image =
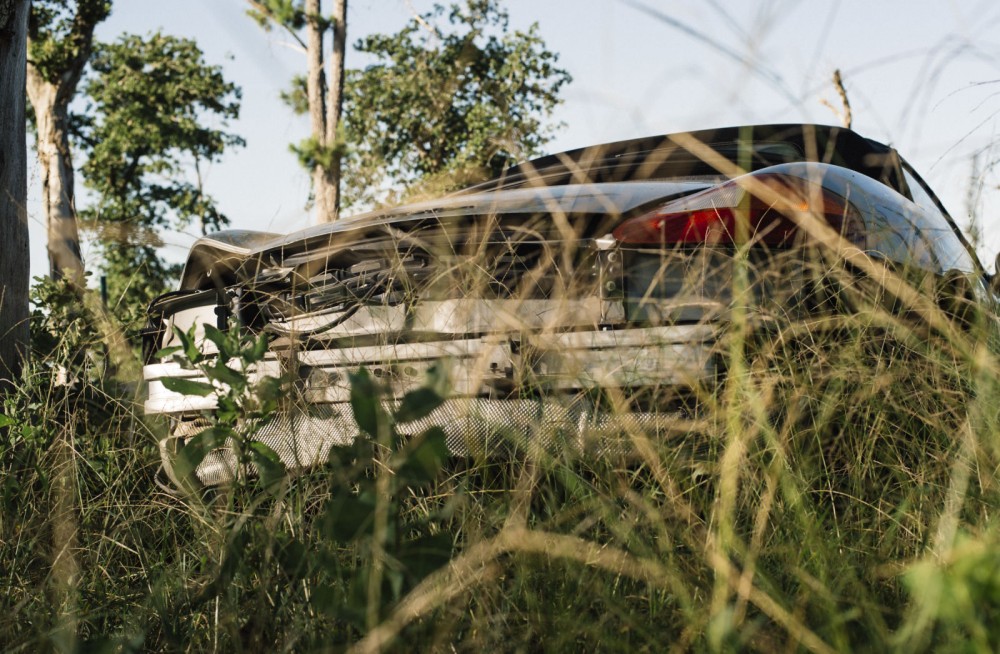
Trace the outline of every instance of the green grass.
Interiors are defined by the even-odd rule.
[[[931,321],[902,319],[874,305],[845,318],[787,325],[785,330],[756,333],[751,320],[734,329],[725,346],[729,375],[720,388],[702,389],[696,415],[667,440],[627,433],[627,454],[574,458],[524,453],[484,460],[437,460],[415,472],[412,454],[363,444],[323,467],[263,488],[255,482],[183,496],[168,495],[154,484],[162,425],[143,420],[122,367],[92,360],[93,343],[107,340],[88,312],[35,314],[35,333],[61,334],[31,364],[16,393],[5,400],[0,438],[0,642],[7,651],[665,651],[994,651],[1000,647],[1000,534],[995,514],[1000,498],[1000,366],[985,323],[968,331],[951,327],[931,308]],[[72,394],[52,382],[56,364],[83,371]],[[368,526],[350,531],[352,515]]]

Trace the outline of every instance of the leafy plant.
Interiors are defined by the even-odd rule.
[[[237,461],[236,482],[225,494],[229,516],[221,526],[226,545],[214,576],[193,601],[196,607],[214,598],[228,598],[240,603],[263,594],[293,601],[303,583],[309,592],[304,600],[313,611],[349,628],[340,634],[346,643],[376,626],[395,605],[426,576],[450,561],[455,537],[445,527],[448,512],[413,512],[411,499],[435,485],[450,454],[442,430],[434,427],[410,438],[398,430],[404,425],[426,417],[443,402],[448,382],[436,369],[425,386],[408,393],[394,410],[386,409],[379,384],[363,369],[351,375],[351,405],[359,436],[349,445],[332,446],[326,467],[301,473],[297,481],[289,479],[277,453],[254,437],[274,417],[280,398],[289,391],[283,379],[253,376],[253,366],[264,358],[268,339],[221,331],[211,325],[203,325],[205,342],[214,344],[219,354],[205,354],[193,331],[175,331],[181,344],[159,351],[157,357],[169,357],[204,375],[204,380],[164,378],[166,388],[182,394],[217,397],[218,407],[209,413],[211,425],[186,442],[174,462],[175,475],[188,490],[195,490],[197,467],[214,448],[231,448]],[[294,497],[308,496],[315,480],[323,478],[327,498],[313,516],[289,515],[292,530],[278,529],[272,515],[256,510],[270,496],[275,510],[295,504]],[[279,564],[277,575],[262,575],[258,566],[270,559]],[[248,473],[255,470],[267,494],[260,496]],[[256,633],[250,642],[266,637]]]
[[[445,434],[439,427],[433,427],[411,438],[400,435],[397,426],[426,417],[444,401],[440,391],[442,379],[433,372],[429,385],[406,394],[397,408],[390,413],[383,405],[382,391],[365,369],[351,375],[351,403],[355,420],[361,432],[353,445],[332,447],[329,462],[332,477],[331,496],[324,507],[319,525],[326,555],[332,557],[338,548],[354,547],[360,556],[359,565],[353,570],[340,569],[340,579],[327,577],[326,590],[317,596],[316,607],[333,615],[346,616],[359,632],[375,627],[391,608],[424,578],[450,560],[454,536],[442,528],[441,515],[429,515],[418,518],[407,509],[407,499],[435,483],[449,457]]]
[[[216,353],[206,354],[196,339],[194,325],[186,332],[175,327],[175,334],[182,345],[165,348],[156,353],[156,358],[173,357],[183,368],[199,370],[208,381],[179,378],[166,378],[161,381],[167,389],[178,393],[203,397],[214,394],[218,407],[209,413],[212,424],[188,440],[173,463],[174,474],[183,483],[196,486],[195,470],[211,451],[224,445],[232,449],[236,456],[235,475],[244,481],[248,464],[254,465],[263,483],[269,485],[281,479],[285,473],[284,466],[275,451],[255,437],[274,417],[286,385],[286,379],[265,375],[254,378],[253,366],[263,360],[267,350],[267,334],[255,336],[232,330],[224,332],[212,325],[206,324],[202,327],[205,339],[215,345]]]

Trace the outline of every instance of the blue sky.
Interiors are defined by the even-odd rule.
[[[1000,174],[995,170],[1000,154],[1000,4],[992,0],[508,0],[512,27],[524,28],[537,21],[542,36],[574,78],[553,120],[563,124],[548,147],[550,151],[645,135],[747,123],[810,122],[838,124],[840,102],[830,81],[835,68],[841,69],[853,109],[855,129],[863,135],[895,145],[937,191],[956,220],[965,225],[971,204],[981,217],[987,241],[980,254],[989,269],[1000,246]],[[267,34],[245,15],[245,0],[116,0],[111,18],[98,29],[98,38],[111,41],[124,32],[144,34],[156,30],[197,39],[209,62],[222,64],[229,78],[243,88],[242,117],[229,127],[248,143],[202,173],[207,187],[236,228],[286,232],[310,226],[312,218],[304,207],[310,183],[287,146],[307,135],[308,125],[282,105],[278,97],[292,75],[305,69],[302,55],[288,47],[279,31]],[[368,33],[396,31],[415,11],[426,11],[434,3],[421,0],[350,0],[348,22],[350,42]],[[35,165],[29,167],[32,274],[45,272],[44,236],[37,200],[38,173]],[[180,259],[196,234],[164,234],[170,257]],[[348,50],[347,66],[362,66],[365,62]]]

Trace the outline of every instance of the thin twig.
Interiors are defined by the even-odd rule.
[[[844,127],[850,129],[852,125],[852,111],[846,90],[844,86],[840,69],[838,67],[833,74],[833,83],[840,97],[843,107],[842,121]]]

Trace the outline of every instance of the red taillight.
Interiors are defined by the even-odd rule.
[[[745,237],[750,242],[776,247],[790,246],[801,231],[798,222],[789,216],[797,214],[812,214],[823,219],[825,223],[850,240],[855,240],[857,230],[850,205],[825,189],[816,186],[814,193],[809,193],[805,180],[778,174],[752,174],[711,189],[670,202],[651,213],[627,220],[613,231],[613,235],[620,243],[639,245],[695,245],[700,244],[733,245]],[[741,231],[740,219],[747,221]]]
[[[739,232],[737,222],[740,211],[732,206],[683,212],[658,212],[627,221],[614,230],[613,234],[619,242],[627,244],[713,244],[724,245],[737,243]],[[768,245],[779,245],[790,244],[797,231],[797,225],[766,207],[762,211],[752,206],[745,211],[747,218],[746,237]]]

